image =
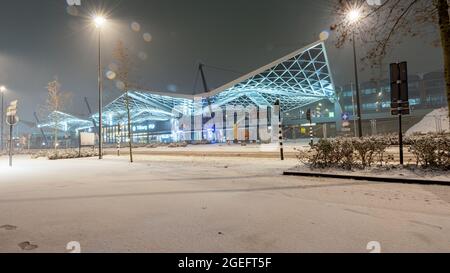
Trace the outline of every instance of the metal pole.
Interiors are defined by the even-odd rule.
[[[102,128],[103,130],[102,113],[102,83],[101,62],[101,29],[99,26],[98,31],[98,83],[99,103],[99,159],[103,159],[103,135]]]
[[[117,151],[117,156],[121,157],[120,156],[121,142],[121,125],[119,122],[118,127],[117,133],[116,135]]]
[[[355,118],[356,114],[355,99],[355,93],[353,87],[353,83],[351,83],[352,100],[353,119],[354,127],[354,136],[357,137],[357,126],[357,118]]]
[[[400,165],[404,165],[403,147],[403,143],[402,126],[402,115],[400,111],[399,118],[399,149],[400,161]]]
[[[9,144],[9,166],[12,167],[12,157],[13,141],[12,137],[13,135],[13,126],[11,123],[10,127],[10,131]]]
[[[353,41],[353,47],[354,61],[355,83],[356,91],[357,109],[358,129],[358,136],[361,138],[363,136],[362,131],[362,121],[361,112],[360,93],[359,86],[358,73],[357,56],[356,52],[355,33],[356,32],[352,31]]]
[[[1,102],[1,117],[0,140],[0,151],[2,151],[3,153],[4,147],[4,124],[5,120],[4,111],[4,92],[1,92],[2,97]]]
[[[278,106],[279,124],[279,139],[280,153],[280,157],[282,161],[284,161],[284,157],[283,140],[282,122],[282,118],[281,114],[282,114],[281,108],[281,104],[280,100],[277,100],[275,103],[276,106]]]

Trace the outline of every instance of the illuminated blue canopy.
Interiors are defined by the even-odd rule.
[[[94,127],[92,121],[87,120],[79,118],[69,114],[58,111],[54,111],[49,114],[45,121],[37,125],[38,128],[52,128],[52,129],[56,128],[61,131],[66,132],[73,132]]]
[[[212,91],[201,95],[186,95],[135,90],[129,90],[129,100],[133,123],[138,123],[146,121],[162,121],[176,118],[183,114],[191,113],[196,106],[205,107],[207,101],[217,106],[238,105],[247,106],[251,104],[260,107],[272,107],[277,99],[281,102],[282,111],[288,112],[325,99],[335,102],[335,90],[328,62],[324,41],[318,41],[239,78],[234,81]],[[104,122],[111,125],[120,122],[125,122],[127,118],[125,106],[125,94],[108,104],[104,109]],[[98,113],[93,118],[98,120]]]

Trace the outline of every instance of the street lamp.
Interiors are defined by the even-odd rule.
[[[0,86],[1,100],[1,113],[0,120],[1,118],[0,139],[0,151],[3,151],[4,149],[4,123],[5,119],[4,112],[4,93],[6,92],[7,88],[4,86]]]
[[[362,135],[363,137],[362,128],[361,103],[360,102],[360,91],[358,75],[357,55],[356,52],[355,33],[355,29],[354,25],[360,21],[361,17],[362,17],[360,9],[356,8],[352,8],[354,9],[349,10],[347,14],[347,18],[352,28],[352,42],[353,46],[354,64],[355,81],[356,93],[357,112],[358,126],[358,135],[361,139]]]
[[[103,16],[99,15],[98,15],[93,18],[93,21],[97,29],[98,33],[98,91],[99,101],[98,100],[99,115],[99,159],[103,159],[103,136],[102,132],[103,128],[102,115],[102,107],[103,101],[102,92],[102,88],[101,55],[101,30],[104,25],[105,25],[106,21],[106,20]]]
[[[356,23],[361,17],[361,11],[359,9],[355,8],[348,11],[347,17],[350,23]]]
[[[94,23],[97,28],[101,28],[106,22],[106,20],[103,16],[97,15],[99,16],[95,16],[94,19]]]

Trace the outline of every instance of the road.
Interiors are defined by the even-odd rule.
[[[75,241],[80,243],[82,252],[368,252],[366,245],[372,241],[380,242],[382,252],[450,252],[450,187],[360,182],[331,179],[288,177],[282,176],[282,171],[295,165],[295,160],[280,161],[275,159],[137,155],[135,164],[128,163],[126,157],[107,156],[104,160],[86,159],[51,161],[20,156],[15,159],[15,168],[7,168],[7,157],[0,157],[0,252],[66,252],[67,242]]]

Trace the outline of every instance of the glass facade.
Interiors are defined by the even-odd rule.
[[[127,124],[127,116],[125,104],[128,96],[131,114],[132,127],[140,130],[133,130],[133,141],[137,143],[149,143],[153,141],[175,141],[179,139],[175,136],[179,128],[174,128],[173,123],[182,116],[195,116],[209,111],[212,104],[216,110],[225,112],[226,107],[246,107],[253,106],[259,109],[271,109],[279,99],[284,119],[287,123],[291,122],[304,123],[304,107],[319,107],[319,111],[314,112],[314,116],[327,118],[334,122],[335,117],[333,101],[337,100],[328,62],[324,43],[320,41],[292,53],[234,81],[208,93],[196,96],[131,90],[104,107],[104,124],[109,124],[113,128],[119,124]],[[228,132],[235,129],[226,127],[215,130],[214,135],[222,135],[222,137],[214,137],[219,141],[224,141]],[[165,129],[153,131],[144,129],[146,123],[156,123],[166,124]],[[109,135],[104,137],[107,143],[115,142],[116,129],[108,129],[103,133]],[[204,128],[203,132],[192,130],[192,135],[202,138],[212,133],[210,128]],[[98,115],[93,115],[94,119],[98,120]],[[226,116],[223,123],[227,124]]]
[[[138,143],[164,142],[179,141],[186,137],[186,132],[196,139],[212,138],[216,141],[226,141],[234,138],[238,135],[243,138],[248,139],[256,137],[251,133],[256,127],[259,141],[261,137],[259,130],[267,124],[272,132],[277,132],[279,128],[272,128],[270,117],[275,108],[276,101],[280,103],[283,125],[300,127],[307,121],[305,112],[307,108],[313,109],[313,117],[323,122],[332,123],[335,127],[336,119],[341,116],[335,112],[337,99],[325,48],[323,41],[318,41],[258,69],[208,93],[197,95],[189,95],[143,91],[139,90],[130,90],[104,107],[103,118],[103,141],[110,144],[127,141],[126,127],[128,116],[125,104],[128,100],[130,110],[133,142]],[[244,114],[244,119],[228,115],[226,110],[231,107],[248,109],[254,107],[254,112]],[[216,114],[223,115],[223,120],[218,120],[224,126],[206,125],[214,116],[209,113],[213,109]],[[194,126],[194,120],[200,119],[203,125],[198,128],[188,128],[190,124],[179,122],[186,117],[191,118]],[[98,113],[91,117],[98,124]],[[261,113],[267,115],[268,121],[261,117]],[[84,120],[92,126],[92,121]],[[179,137],[184,130],[185,136]]]

